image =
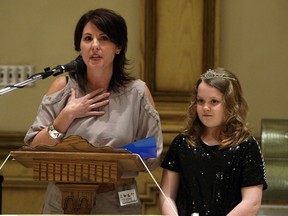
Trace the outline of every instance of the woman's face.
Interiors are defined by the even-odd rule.
[[[112,73],[114,56],[120,52],[120,48],[116,46],[116,44],[112,42],[108,36],[97,28],[92,22],[88,22],[84,28],[80,45],[80,52],[82,56],[83,60],[87,66],[88,71],[92,69],[105,70],[110,70]]]
[[[223,94],[217,89],[213,87],[202,81],[199,85],[198,87],[197,100],[197,107],[196,105],[197,113],[199,118],[206,128],[218,128],[223,124],[224,120],[224,113],[223,98]]]

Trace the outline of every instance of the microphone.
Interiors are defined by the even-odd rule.
[[[58,76],[58,75],[63,73],[66,72],[72,72],[81,71],[83,69],[84,65],[84,63],[82,59],[80,60],[81,59],[77,59],[75,60],[74,60],[64,65],[59,65],[52,69],[51,72],[52,70],[52,75],[54,76]]]

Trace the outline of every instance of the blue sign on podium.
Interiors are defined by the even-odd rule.
[[[157,156],[157,149],[156,140],[155,136],[151,136],[144,139],[139,140],[129,144],[119,147],[122,149],[126,149],[132,153],[138,154],[140,155],[142,159],[152,158],[156,158]]]

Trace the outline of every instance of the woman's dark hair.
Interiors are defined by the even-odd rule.
[[[109,86],[109,90],[118,91],[119,87],[123,86],[130,81],[134,79],[133,77],[129,75],[126,71],[128,64],[128,60],[126,57],[127,45],[128,41],[127,34],[127,27],[124,18],[115,12],[111,10],[102,8],[99,8],[94,10],[90,10],[81,17],[76,26],[74,34],[74,46],[76,51],[80,52],[80,45],[84,28],[88,22],[92,22],[96,27],[107,35],[113,43],[117,46],[121,48],[121,50],[119,54],[115,56],[113,64],[113,72],[111,80]],[[81,89],[85,91],[87,82],[87,70],[86,65],[80,70],[75,73],[71,73],[71,75],[78,83]],[[82,59],[82,57],[78,55],[77,59]]]

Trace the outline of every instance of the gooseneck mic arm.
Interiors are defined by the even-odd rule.
[[[71,61],[67,64],[63,65],[59,65],[52,69],[52,70],[49,68],[45,68],[43,72],[38,73],[31,76],[26,80],[23,81],[15,84],[16,85],[11,85],[7,86],[1,90],[0,91],[0,96],[11,91],[19,88],[23,88],[27,85],[31,84],[41,79],[45,79],[50,76],[57,76],[65,72],[75,72],[82,69],[84,64],[83,60],[77,60],[79,59]]]

